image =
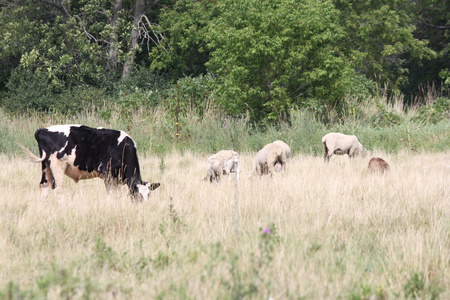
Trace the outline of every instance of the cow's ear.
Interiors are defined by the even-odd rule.
[[[147,187],[148,186],[150,190],[154,190],[158,188],[160,185],[160,183],[147,183]]]

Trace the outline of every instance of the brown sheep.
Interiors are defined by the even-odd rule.
[[[376,172],[384,174],[385,172],[389,171],[389,165],[386,161],[381,158],[377,157],[372,157],[374,158],[371,158],[368,164],[368,170],[372,172]]]

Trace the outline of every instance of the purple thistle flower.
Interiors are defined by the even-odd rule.
[[[269,228],[265,228],[263,232],[264,234],[268,234],[267,235],[271,233],[271,229]]]

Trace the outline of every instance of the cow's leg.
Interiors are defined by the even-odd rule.
[[[115,177],[110,174],[108,174],[108,175],[104,177],[104,182],[107,194],[109,194],[112,192],[117,190],[118,188],[118,178]]]
[[[40,185],[40,199],[41,201],[45,200],[48,196],[50,189],[53,185],[53,176],[50,168],[47,163],[48,162],[43,161],[42,164],[42,175]]]
[[[55,189],[55,193],[57,196],[60,203],[63,199],[63,192],[64,180],[65,172],[67,167],[67,163],[58,159],[57,160],[56,153],[50,156],[50,166],[51,172],[53,176],[55,185],[52,187]]]

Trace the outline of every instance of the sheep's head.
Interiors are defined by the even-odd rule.
[[[280,162],[278,161],[277,161],[274,166],[275,171],[277,172],[281,172],[282,170],[282,166]]]

